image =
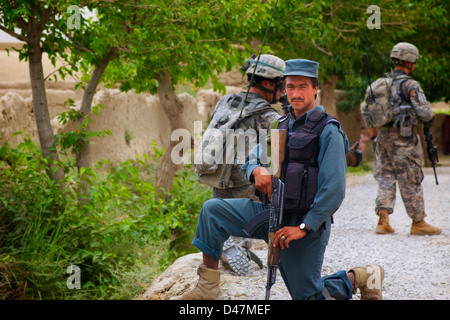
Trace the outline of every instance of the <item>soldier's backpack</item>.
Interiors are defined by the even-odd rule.
[[[392,73],[387,73],[382,77],[377,79],[366,89],[365,102],[361,107],[361,114],[365,123],[366,127],[370,128],[373,127],[381,127],[395,120],[399,114],[399,106],[404,103],[400,89],[402,82],[410,78],[407,76],[401,76],[394,79]]]
[[[245,92],[241,92],[236,94],[226,95],[220,99],[216,106],[210,123],[202,138],[201,144],[195,158],[195,169],[198,175],[198,182],[214,187],[222,189],[239,186],[230,179],[232,170],[234,165],[238,149],[237,142],[242,141],[240,136],[244,135],[248,135],[243,124],[250,117],[270,111],[276,112],[276,110],[265,100],[255,93],[249,93],[247,97],[247,104],[241,113]],[[237,122],[241,114],[239,130],[235,131]],[[244,175],[242,183],[248,183]],[[258,132],[254,131],[256,140]]]

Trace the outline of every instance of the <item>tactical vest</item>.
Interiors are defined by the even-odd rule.
[[[393,121],[387,124],[388,127],[392,126],[400,129],[400,135],[404,137],[410,137],[413,133],[413,125],[416,121],[417,118],[414,109],[411,104],[405,98],[404,94],[402,90],[402,84],[407,80],[412,78],[406,75],[396,75],[393,79],[391,90],[391,104],[393,108]]]
[[[318,178],[319,168],[318,164],[319,144],[319,138],[326,124],[331,122],[337,124],[340,128],[340,123],[332,116],[323,111],[319,110],[311,115],[301,128],[294,132],[289,132],[288,137],[285,160],[287,159],[283,165],[285,188],[284,212],[288,215],[305,215],[310,209],[318,189]],[[280,119],[280,129],[288,129],[290,116],[287,116]]]

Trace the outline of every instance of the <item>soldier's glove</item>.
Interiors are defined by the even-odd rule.
[[[350,149],[348,153],[346,155],[347,166],[356,167],[357,167],[360,165],[362,158],[362,151],[357,149],[360,147],[359,146],[359,142],[357,141]]]

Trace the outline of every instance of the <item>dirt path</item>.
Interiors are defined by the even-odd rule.
[[[450,167],[438,167],[439,185],[435,185],[432,168],[424,168],[425,178],[423,182],[426,211],[428,216],[425,220],[431,224],[440,226],[443,230],[442,235],[421,237],[409,235],[411,221],[406,213],[398,191],[395,210],[389,219],[396,232],[391,235],[378,235],[374,232],[377,219],[374,210],[377,185],[372,175],[358,176],[348,176],[346,197],[341,207],[335,214],[335,221],[323,265],[323,276],[341,270],[347,270],[352,267],[375,263],[382,265],[385,270],[385,277],[383,285],[383,298],[390,300],[428,300],[433,299],[450,300]],[[143,296],[143,299],[166,299],[194,285],[197,280],[196,269],[201,260],[201,254],[192,254],[179,259],[156,280]],[[254,300],[264,299],[267,268],[260,269],[253,263],[253,272],[247,276],[238,276],[227,270],[222,270],[222,289],[225,299]],[[272,288],[272,299],[285,300],[292,299],[279,275],[276,283]],[[266,251],[264,242],[255,242],[252,249],[265,264]],[[359,298],[357,293],[354,298]]]

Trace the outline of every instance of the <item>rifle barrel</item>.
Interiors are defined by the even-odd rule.
[[[265,300],[270,300],[270,294],[271,288],[276,281],[276,278],[277,266],[268,266],[268,271],[266,287],[266,291]]]
[[[435,180],[436,185],[440,184],[438,182],[438,180],[436,170],[436,169],[435,165],[432,166],[433,168]]]

